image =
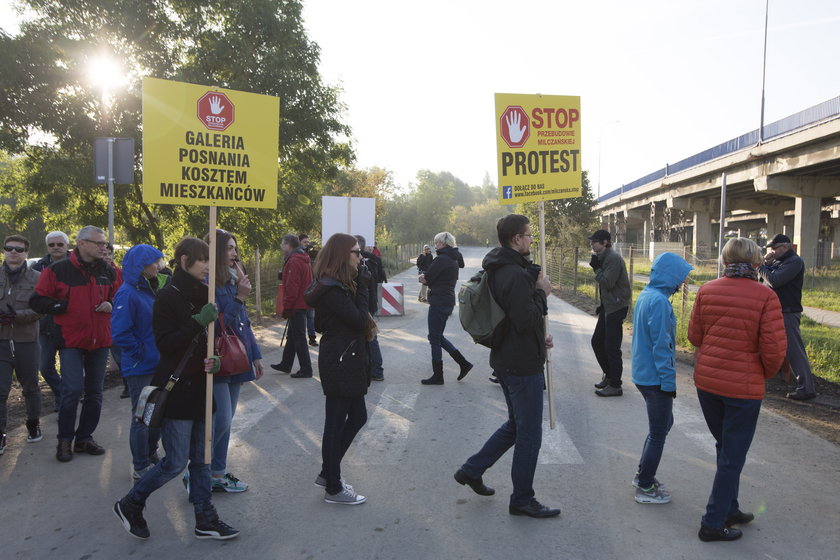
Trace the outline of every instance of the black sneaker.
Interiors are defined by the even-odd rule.
[[[315,336],[311,336],[310,335],[308,344],[313,347],[317,347],[319,346]]]
[[[606,388],[609,384],[609,382],[606,375],[605,374],[602,376],[602,380],[598,383],[594,383],[594,387],[598,389],[602,389]]]
[[[73,447],[73,453],[86,453],[97,456],[105,454],[105,449],[101,446],[91,439],[86,441],[80,442],[76,441]]]
[[[125,497],[114,504],[113,510],[127,532],[138,539],[146,539],[150,537],[150,533],[146,522],[142,514],[145,505],[136,504],[131,502]]]
[[[310,373],[304,373],[300,371],[293,373],[289,376],[292,378],[309,378],[313,377],[313,375],[310,371]]]
[[[726,527],[718,529],[712,529],[701,525],[698,536],[703,542],[720,541],[733,541],[742,537],[742,531],[736,528],[728,528]]]
[[[43,438],[39,424],[38,418],[33,420],[27,420],[26,425],[28,433],[27,440],[28,443],[40,442]]]
[[[61,462],[69,462],[73,457],[73,453],[71,447],[71,440],[59,440],[57,446],[56,458]]]
[[[217,518],[212,521],[206,521],[196,524],[194,531],[196,538],[203,539],[228,540],[235,538],[241,533],[238,531]]]

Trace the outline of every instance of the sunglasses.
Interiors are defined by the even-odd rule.
[[[357,255],[355,256],[360,256],[361,254],[361,250],[357,249],[356,250],[352,250],[350,251],[351,253]]]
[[[24,247],[10,246],[4,246],[4,250],[7,252],[13,252],[22,253],[26,252],[26,248]]]
[[[48,243],[48,247],[52,248],[57,247],[63,247],[66,245],[62,242],[57,242],[59,243]]]

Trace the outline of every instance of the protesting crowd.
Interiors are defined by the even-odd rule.
[[[151,535],[142,511],[152,493],[179,476],[194,509],[196,538],[224,540],[238,537],[239,531],[221,520],[212,501],[212,492],[244,493],[250,485],[232,473],[237,457],[229,457],[231,432],[242,386],[264,376],[263,357],[245,307],[252,284],[240,261],[236,235],[218,228],[215,233],[215,271],[210,272],[210,238],[185,237],[174,248],[170,262],[160,249],[142,243],[129,248],[118,267],[103,229],[87,225],[77,233],[73,249],[64,231],[46,234],[47,256],[28,265],[30,242],[20,234],[4,238],[0,296],[0,455],[6,450],[7,401],[14,374],[20,384],[26,408],[27,443],[42,441],[40,373],[55,397],[57,419],[56,460],[67,464],[76,454],[103,455],[107,450],[94,438],[102,410],[104,382],[109,355],[118,363],[130,400],[128,441],[133,487],[113,505],[114,513],[129,534],[144,540]],[[786,235],[775,236],[766,256],[752,240],[732,238],[722,250],[723,276],[699,288],[688,328],[689,341],[697,348],[694,381],[702,413],[716,443],[717,469],[698,535],[702,541],[731,541],[743,536],[738,526],[755,520],[739,506],[739,480],[756,428],[766,380],[776,374],[786,357],[797,378],[797,389],[787,396],[795,401],[815,398],[815,385],[799,332],[803,264]],[[369,417],[365,397],[372,381],[385,381],[377,324],[377,285],[387,281],[378,250],[361,237],[336,232],[314,253],[305,234],[283,236],[282,316],[286,321],[282,359],[269,368],[297,379],[313,377],[316,369],[325,398],[321,468],[314,480],[328,504],[359,505],[367,499],[342,477],[340,464]],[[491,334],[489,364],[507,405],[508,419],[454,472],[454,480],[484,497],[495,494],[482,477],[512,447],[510,514],[535,518],[556,517],[561,509],[540,503],[533,486],[542,440],[545,358],[555,342],[545,326],[551,285],[544,271],[529,258],[534,236],[528,217],[511,213],[497,221],[498,244],[482,261],[488,291],[504,315]],[[652,263],[650,280],[633,305],[632,381],[642,395],[649,427],[632,484],[639,504],[667,504],[673,491],[656,478],[671,426],[676,392],[676,319],[669,299],[685,284],[693,267],[675,253],[662,253]],[[612,247],[610,232],[599,230],[589,237],[599,304],[591,345],[602,374],[594,394],[603,398],[623,396],[622,326],[631,308],[631,283],[622,257]],[[451,356],[461,382],[474,366],[443,333],[456,305],[455,289],[464,261],[451,232],[440,232],[416,260],[421,302],[426,302],[432,376],[421,380],[424,386],[445,385],[444,349]],[[210,463],[205,460],[206,405],[212,407]],[[208,358],[208,325],[214,325],[214,355]],[[315,368],[308,348],[319,348]]]

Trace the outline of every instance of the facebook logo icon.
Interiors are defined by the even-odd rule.
[[[503,186],[502,189],[503,190],[502,197],[504,199],[512,199],[512,186]]]

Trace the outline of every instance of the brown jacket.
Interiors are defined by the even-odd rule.
[[[0,311],[9,312],[9,305],[15,310],[16,316],[11,324],[0,324],[0,340],[13,340],[17,342],[35,342],[38,338],[38,320],[42,316],[30,308],[29,301],[41,273],[31,269],[25,262],[22,266],[26,267],[20,274],[18,281],[14,284],[10,283],[5,267],[0,264]]]

